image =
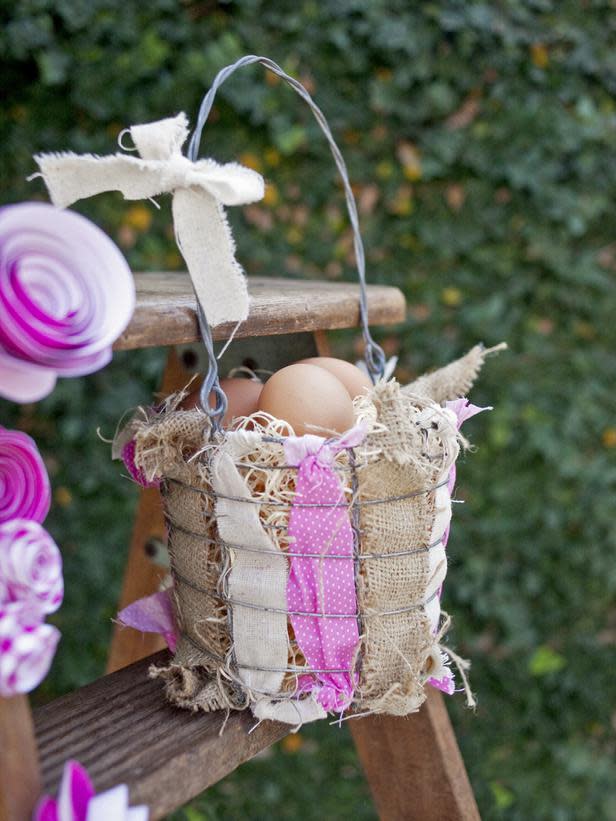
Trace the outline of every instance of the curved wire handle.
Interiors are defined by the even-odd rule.
[[[343,184],[347,209],[353,233],[355,255],[360,291],[360,319],[365,348],[364,356],[370,377],[374,383],[383,376],[386,360],[383,350],[373,339],[369,330],[365,272],[365,252],[360,232],[357,208],[351,187],[345,162],[332,134],[324,114],[314,101],[307,90],[299,81],[285,73],[281,67],[267,57],[253,55],[247,55],[219,71],[201,104],[196,125],[189,143],[188,158],[193,162],[197,161],[202,132],[212,107],[216,93],[224,81],[238,69],[244,66],[259,63],[287,82],[310,107],[328,143]],[[209,366],[200,394],[201,405],[212,421],[213,432],[221,429],[221,421],[227,409],[227,399],[220,385],[217,361],[214,352],[211,331],[202,307],[197,299],[199,325],[208,356]],[[214,409],[209,407],[209,396],[213,391],[216,401]]]

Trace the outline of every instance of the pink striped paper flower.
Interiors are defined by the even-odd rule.
[[[29,601],[36,605],[43,614],[55,612],[63,601],[63,591],[62,561],[60,551],[50,535],[38,522],[24,519],[16,519],[0,524],[0,594],[6,602]]]
[[[128,265],[121,252],[107,235],[83,216],[43,203],[23,203],[0,208],[0,396],[19,402],[37,401],[50,393],[58,376],[77,376],[91,373],[105,366],[112,357],[111,345],[127,325],[134,308],[134,282]]]
[[[49,510],[51,497],[49,480],[45,466],[34,440],[24,433],[0,427],[0,523],[16,518],[22,518],[43,522]]]
[[[7,697],[29,692],[37,686],[46,675],[51,665],[61,633],[54,626],[43,623],[44,614],[37,604],[30,601],[15,601],[0,604],[0,696]]]

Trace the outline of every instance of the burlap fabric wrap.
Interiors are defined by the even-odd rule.
[[[294,696],[296,675],[265,675],[249,668],[271,658],[274,646],[279,666],[282,653],[290,664],[304,661],[284,625],[285,652],[281,649],[281,616],[269,614],[267,642],[257,629],[265,616],[256,611],[240,614],[240,608],[229,608],[218,594],[251,601],[251,593],[262,604],[281,603],[288,566],[283,551],[288,548],[284,533],[289,504],[276,507],[277,496],[288,502],[293,498],[293,474],[287,470],[269,471],[267,481],[258,470],[237,471],[234,462],[285,464],[281,445],[265,442],[259,433],[242,431],[211,441],[208,417],[199,410],[181,411],[171,399],[159,413],[137,424],[135,461],[149,479],[160,478],[168,529],[176,613],[181,634],[173,663],[151,673],[164,679],[170,700],[182,707],[207,710],[250,706],[259,718],[275,718],[295,724],[323,716],[323,711],[307,701],[300,708]],[[357,466],[353,496],[361,533],[360,554],[408,554],[358,561],[357,589],[361,642],[357,656],[359,676],[353,706],[356,710],[404,715],[417,709],[425,698],[424,685],[429,676],[438,675],[440,606],[437,595],[446,571],[445,552],[439,541],[450,519],[449,495],[441,491],[461,446],[453,415],[439,404],[467,393],[488,352],[478,346],[460,360],[401,389],[394,380],[376,385],[370,395],[356,402],[357,417],[368,424],[368,436],[352,455]],[[256,494],[265,505],[215,504],[214,487],[230,489],[229,496]],[[221,537],[229,544],[260,545],[268,554],[255,556],[219,546]],[[260,584],[260,566],[272,583]],[[215,512],[225,519],[220,534]],[[388,501],[364,504],[376,499]]]
[[[395,554],[363,561],[358,581],[359,612],[363,614],[363,640],[360,685],[355,697],[362,710],[404,715],[417,709],[424,699],[425,667],[436,639],[427,610],[428,603],[442,581],[446,564],[442,547],[432,537],[437,510],[437,487],[445,481],[459,451],[455,417],[448,411],[420,397],[405,396],[396,381],[375,386],[368,402],[360,403],[360,416],[375,411],[377,424],[358,451],[358,462],[369,462],[359,473],[359,501],[389,497],[386,503],[361,505],[362,554]],[[431,556],[440,548],[442,559],[435,567]],[[437,538],[443,535],[448,519],[447,515]],[[450,506],[448,497],[444,513],[448,515]],[[432,544],[430,551],[421,548]],[[392,615],[377,615],[386,611]]]
[[[139,465],[150,479],[160,479],[169,534],[168,545],[173,571],[177,579],[184,581],[174,585],[175,612],[180,634],[173,665],[166,672],[167,691],[171,700],[183,707],[208,710],[223,708],[232,702],[242,707],[241,693],[220,677],[221,662],[229,651],[230,643],[226,610],[216,598],[205,591],[217,592],[224,570],[225,558],[218,544],[213,500],[211,496],[211,476],[206,462],[189,458],[201,449],[207,439],[208,419],[203,413],[176,410],[172,401],[157,415],[141,424],[136,435]]]

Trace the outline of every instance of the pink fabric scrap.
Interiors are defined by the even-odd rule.
[[[140,631],[158,633],[163,636],[170,650],[175,653],[178,634],[169,590],[164,590],[138,600],[132,603],[118,613],[118,619],[122,624]]]
[[[317,672],[300,676],[299,693],[311,692],[326,711],[342,712],[350,705],[358,678],[353,666],[359,639],[358,623],[354,615],[357,611],[354,558],[354,538],[343,488],[333,466],[336,452],[359,445],[367,433],[365,426],[357,425],[337,439],[326,440],[317,436],[290,437],[285,443],[285,455],[289,464],[298,466],[296,493],[290,514],[288,531],[293,540],[290,549],[293,553],[318,554],[318,558],[292,556],[287,587],[287,605],[290,613],[348,614],[351,618],[332,618],[291,615],[290,620],[299,646],[310,668],[316,671],[341,670],[345,672]],[[343,555],[346,559],[330,558]]]
[[[160,487],[160,480],[148,480],[142,469],[135,464],[135,460],[136,444],[135,440],[132,438],[124,444],[121,451],[121,457],[127,470],[134,481],[145,488]]]

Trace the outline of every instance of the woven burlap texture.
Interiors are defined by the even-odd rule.
[[[208,417],[200,411],[176,410],[177,401],[170,400],[157,417],[139,425],[135,435],[135,462],[149,480],[160,479],[168,536],[168,546],[174,585],[175,612],[180,634],[173,664],[166,668],[155,668],[151,673],[165,679],[168,697],[179,706],[214,710],[228,705],[245,706],[246,701],[236,687],[223,675],[224,661],[231,646],[226,609],[213,594],[218,591],[224,574],[226,558],[218,545],[210,472],[198,454],[205,448],[207,453],[210,426]]]
[[[402,388],[403,394],[413,397],[424,397],[438,404],[467,396],[479,373],[487,357],[506,348],[505,342],[487,349],[480,344],[473,347],[467,354],[443,367],[423,375],[413,382]]]
[[[430,544],[436,515],[436,487],[446,479],[459,451],[455,417],[439,406],[421,398],[405,396],[396,382],[378,383],[368,400],[359,403],[359,417],[376,415],[377,424],[357,451],[358,463],[369,463],[359,473],[359,493],[362,555],[386,554],[387,558],[366,559],[362,563],[358,583],[358,600],[364,635],[360,681],[355,700],[360,711],[405,715],[417,709],[424,700],[425,664],[436,639],[426,608],[426,602],[443,580],[443,563],[431,570],[430,551],[423,548]],[[365,503],[375,499],[389,499],[379,504]],[[414,550],[418,552],[401,556],[390,555]]]

